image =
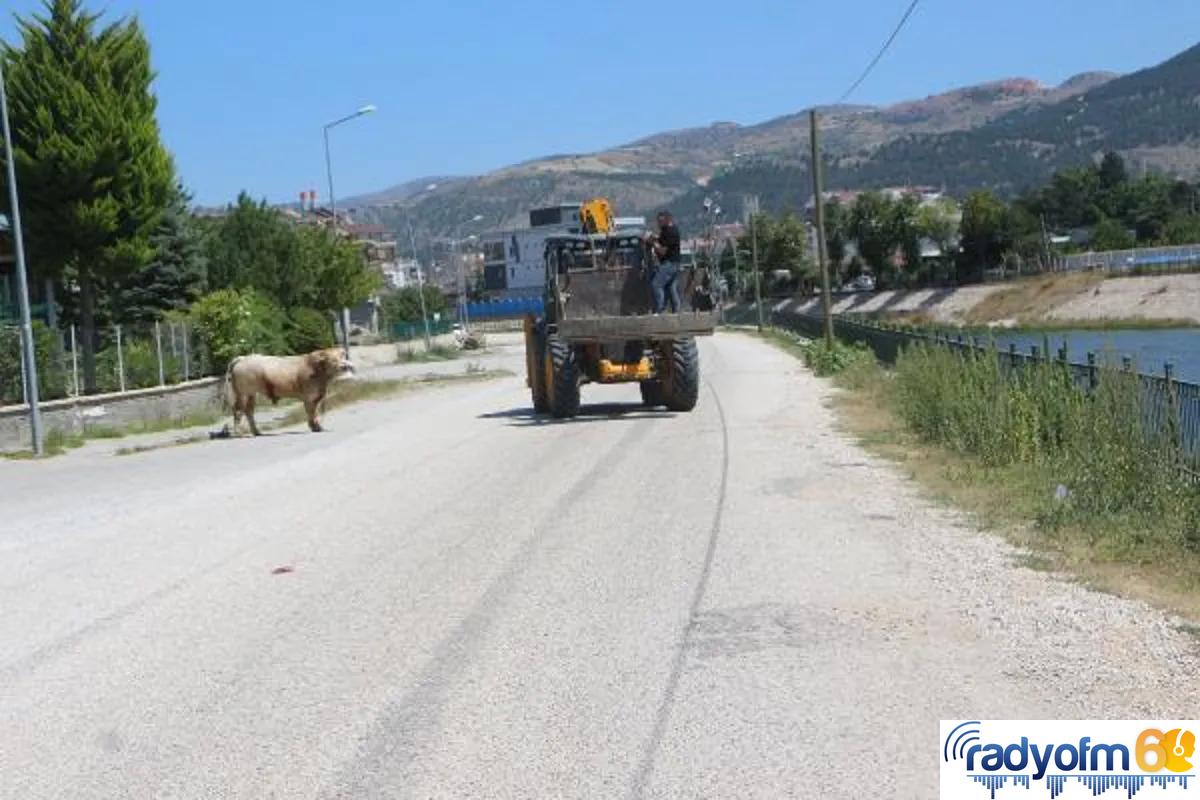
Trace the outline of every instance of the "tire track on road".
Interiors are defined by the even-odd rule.
[[[730,453],[729,440],[729,428],[723,405],[711,381],[706,381],[706,385],[713,398],[721,424],[722,442],[721,476],[718,496],[703,562],[690,605],[688,619],[672,662],[671,669],[655,718],[655,722],[637,771],[634,775],[629,795],[632,800],[640,800],[644,795],[647,783],[653,772],[654,766],[670,719],[687,656],[691,646],[700,607],[707,591],[723,518],[728,482]]]
[[[381,715],[371,727],[371,733],[364,737],[365,750],[346,767],[323,796],[338,798],[374,796],[372,788],[399,765],[401,769],[410,767],[420,758],[432,735],[436,735],[449,692],[473,661],[489,631],[496,623],[507,598],[515,591],[534,558],[553,536],[563,532],[561,519],[567,510],[595,487],[598,479],[612,471],[635,450],[631,445],[644,438],[648,420],[632,426],[566,489],[548,512],[538,520],[532,536],[525,540],[454,629],[437,646],[427,665],[395,705]]]

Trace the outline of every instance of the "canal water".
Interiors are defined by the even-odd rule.
[[[1119,364],[1124,356],[1131,358],[1139,372],[1162,375],[1166,362],[1173,363],[1177,380],[1200,384],[1200,328],[1179,329],[1073,330],[1046,332],[1023,330],[1018,331],[996,330],[981,335],[990,335],[1000,349],[1008,349],[1010,343],[1015,343],[1019,352],[1029,354],[1031,346],[1043,347],[1047,338],[1052,352],[1056,354],[1065,342],[1068,348],[1068,357],[1072,362],[1084,363],[1088,352],[1096,352],[1099,359]]]

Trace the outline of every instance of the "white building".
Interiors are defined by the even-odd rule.
[[[580,214],[582,203],[572,203],[531,210],[529,228],[492,232],[481,237],[484,259],[484,279],[486,292],[504,296],[532,296],[540,293],[544,285],[544,261],[545,241],[551,235],[581,232]]]
[[[410,258],[399,258],[394,261],[381,265],[381,269],[388,287],[394,290],[402,289],[411,285],[416,285],[419,280],[419,272],[420,268],[418,262]]]

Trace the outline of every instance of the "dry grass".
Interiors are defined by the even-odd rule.
[[[965,322],[969,325],[978,325],[1013,320],[1019,325],[1034,325],[1044,322],[1052,311],[1077,296],[1093,290],[1106,279],[1103,272],[1084,272],[1058,275],[1041,276],[1021,279],[1006,287],[988,295],[966,313]]]
[[[396,363],[428,363],[450,361],[460,357],[461,351],[456,347],[436,344],[427,350],[424,346],[400,346],[397,351]]]
[[[390,380],[368,380],[346,381],[335,383],[323,404],[322,413],[365,401],[390,397],[415,389],[494,379],[513,375],[508,370],[482,370],[476,365],[469,365],[464,373],[443,375],[431,374],[422,377]],[[269,427],[274,429],[306,423],[307,418],[303,407],[297,406]]]

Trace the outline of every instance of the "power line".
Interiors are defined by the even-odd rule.
[[[900,33],[919,4],[920,0],[912,0],[906,12],[890,36],[861,75],[839,99],[838,104],[845,102],[850,96],[866,79],[878,64]]]

